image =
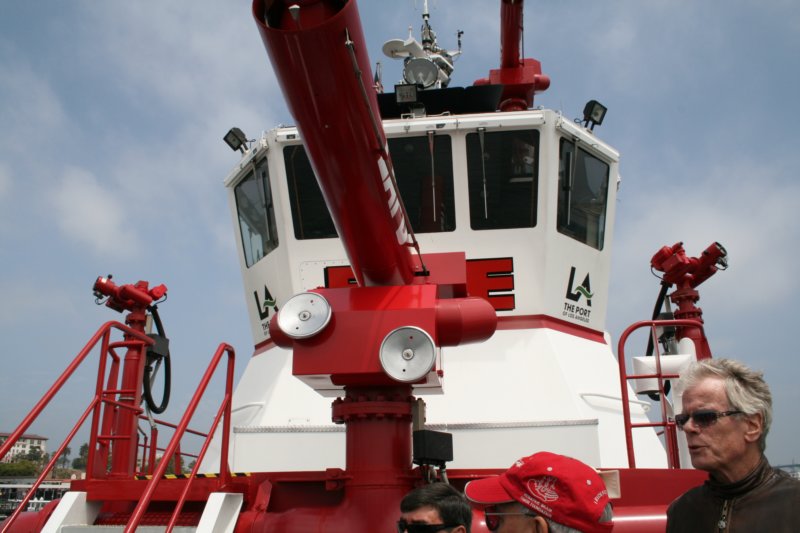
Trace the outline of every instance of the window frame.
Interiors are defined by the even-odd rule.
[[[234,199],[240,239],[246,268],[252,267],[279,247],[280,241],[275,210],[275,197],[270,180],[269,161],[267,157],[262,157],[251,162],[245,175],[233,188]],[[260,206],[256,204],[251,207],[254,215],[264,215],[261,219],[267,234],[265,239],[263,234],[252,232],[246,237],[245,232],[258,226],[256,218],[251,215],[252,220],[248,223],[248,217],[243,217],[243,208],[242,204],[245,199],[253,201],[246,191],[240,194],[245,184],[255,182],[260,198]],[[260,236],[261,249],[262,255],[257,257],[252,242],[252,236]],[[263,213],[259,212],[263,209]]]
[[[558,143],[558,170],[556,216],[556,228],[559,233],[600,251],[604,249],[606,232],[608,221],[608,211],[611,162],[581,145],[580,139],[561,136]],[[583,192],[593,193],[591,181],[600,175],[591,172],[592,164],[586,165],[595,161],[604,167],[604,183],[601,176],[597,193],[602,200],[602,208],[586,209],[587,202],[579,203],[574,201],[576,172],[579,167],[579,159],[584,162],[583,173],[585,187]],[[571,155],[565,169],[564,146],[569,144]],[[585,217],[585,223],[575,226],[572,221],[581,216]],[[595,224],[590,225],[590,216],[596,216]],[[568,187],[564,186],[565,174],[568,174]]]

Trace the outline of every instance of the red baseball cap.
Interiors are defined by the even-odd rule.
[[[505,472],[498,476],[471,481],[465,486],[465,494],[469,500],[478,504],[492,505],[516,501],[542,516],[560,524],[588,533],[610,532],[613,527],[613,521],[599,522],[604,511],[610,500],[605,483],[596,471],[580,461],[569,457],[548,452],[540,452],[518,460]]]

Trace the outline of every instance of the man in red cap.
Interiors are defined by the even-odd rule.
[[[503,533],[609,533],[613,528],[611,507],[606,486],[600,476],[594,469],[575,459],[547,452],[540,452],[520,459],[505,472],[499,476],[472,481],[465,486],[465,494],[469,500],[484,507],[485,520],[488,530]]]

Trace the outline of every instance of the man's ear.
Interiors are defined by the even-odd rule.
[[[456,528],[452,530],[452,533],[467,533],[466,526],[462,525],[458,526]]]
[[[763,417],[761,413],[757,413],[750,415],[746,415],[745,420],[745,425],[746,429],[744,437],[747,442],[757,442],[763,433]]]
[[[540,516],[533,517],[534,529],[535,533],[549,533],[549,527],[547,522],[544,518]]]

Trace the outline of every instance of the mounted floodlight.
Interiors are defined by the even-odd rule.
[[[429,59],[425,58],[412,58],[405,61],[403,74],[405,81],[410,84],[418,84],[425,88],[431,87],[437,82],[439,75],[439,69],[435,63]]]
[[[244,153],[247,151],[247,136],[237,127],[232,127],[226,134],[223,139],[230,148],[235,151],[238,150]]]
[[[584,119],[584,125],[587,126],[591,124],[590,130],[593,130],[595,125],[601,125],[607,111],[607,108],[595,100],[590,100],[585,106],[583,111]]]
[[[394,86],[395,92],[396,103],[400,104],[407,103],[416,103],[418,100],[418,86],[415,84],[402,84]]]

